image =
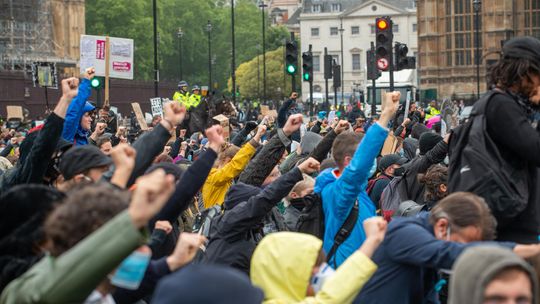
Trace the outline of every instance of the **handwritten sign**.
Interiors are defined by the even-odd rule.
[[[136,103],[131,103],[132,107],[137,119],[137,121],[141,129],[141,130],[145,131],[148,130],[148,126],[146,122],[145,117],[143,113],[139,104],[139,103],[134,102]]]

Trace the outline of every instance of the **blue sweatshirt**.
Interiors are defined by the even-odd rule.
[[[376,208],[366,192],[367,182],[374,160],[378,155],[388,134],[388,130],[377,123],[371,127],[361,142],[350,163],[343,171],[339,177],[337,170],[328,169],[324,171],[317,177],[314,192],[320,194],[322,198],[325,221],[325,230],[323,248],[327,254],[333,246],[335,236],[349,214],[355,202],[359,202],[359,212],[357,221],[349,237],[337,250],[329,264],[334,267],[334,259],[338,267],[342,263],[361,246],[366,238],[362,223],[365,219],[375,216]]]
[[[436,239],[432,227],[429,222],[429,213],[423,212],[416,217],[399,218],[393,219],[390,223],[384,240],[374,254],[372,260],[379,267],[375,273],[362,289],[354,303],[368,304],[373,303],[398,303],[402,304],[439,303],[435,286],[438,280],[437,269],[451,269],[455,261],[464,250],[472,246],[489,243],[490,242],[475,242],[466,244],[450,242]],[[515,247],[516,243],[495,243],[511,249]]]
[[[83,79],[78,88],[78,94],[71,102],[68,108],[66,115],[62,134],[62,138],[77,145],[85,145],[89,143],[87,138],[89,131],[83,129],[80,125],[80,121],[85,112],[85,106],[87,101],[91,94],[91,87],[89,79]]]

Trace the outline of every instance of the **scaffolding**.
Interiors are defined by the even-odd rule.
[[[53,37],[53,19],[50,0],[0,0],[0,70],[17,71],[30,71],[32,62],[40,61],[57,62],[60,60],[55,56],[54,48],[55,48]]]

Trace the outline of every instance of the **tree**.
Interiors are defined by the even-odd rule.
[[[213,78],[223,89],[231,74],[231,18],[230,1],[202,0],[157,0],[158,8],[158,54],[161,80],[179,81],[179,54],[177,32],[180,26],[184,33],[182,40],[183,74],[185,80],[192,84],[206,85],[208,81],[208,34],[205,28],[209,19],[213,26],[211,34],[213,65]],[[134,39],[135,49],[135,79],[148,80],[153,79],[153,32],[152,1],[144,0],[86,0],[86,33],[92,35],[104,35]],[[255,57],[259,52],[255,46],[262,39],[260,11],[254,0],[237,0],[235,7],[236,61],[238,65]],[[273,50],[282,45],[283,38],[289,37],[284,27],[270,27],[267,22],[267,50]]]
[[[278,100],[291,93],[291,83],[290,76],[285,74],[285,70],[283,56],[284,48],[281,47],[276,50],[272,51],[266,53],[266,69],[267,75],[266,79],[267,87],[267,100]],[[237,82],[241,96],[245,98],[258,98],[262,96],[263,92],[263,62],[262,55],[259,55],[259,70],[257,67],[257,57],[241,64],[236,70]],[[257,74],[258,70],[260,74],[259,81],[259,94],[257,94],[257,83],[258,79]],[[229,91],[232,91],[232,82],[230,78],[228,84]],[[297,82],[296,87],[299,88],[299,77],[297,77]]]

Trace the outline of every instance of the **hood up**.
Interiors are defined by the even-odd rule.
[[[518,267],[522,269],[529,275],[533,288],[533,299],[532,303],[538,303],[538,284],[536,275],[532,267],[525,261],[509,250],[501,247],[487,246],[475,246],[465,251],[458,259],[454,265],[453,269],[453,273],[450,284],[449,299],[449,304],[460,304],[464,303],[473,304],[483,304],[483,299],[484,291],[489,282],[504,269],[510,267]]]
[[[263,289],[265,296],[265,300],[278,300],[288,303],[300,301],[305,298],[312,271],[322,246],[322,241],[313,236],[306,234],[290,232],[278,232],[266,236],[259,244],[255,250],[251,262],[251,279],[253,284]]]

